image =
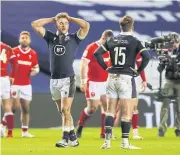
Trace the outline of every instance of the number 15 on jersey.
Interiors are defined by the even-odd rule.
[[[124,65],[126,61],[126,55],[123,51],[127,50],[126,49],[126,47],[116,47],[114,48],[115,54],[115,65]]]

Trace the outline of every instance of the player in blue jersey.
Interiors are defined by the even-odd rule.
[[[77,49],[81,41],[87,36],[90,26],[88,22],[79,18],[75,18],[68,15],[68,14],[64,12],[58,14],[54,17],[50,18],[45,18],[36,20],[31,23],[32,27],[39,35],[45,39],[48,45],[49,50],[50,54],[50,69],[51,75],[50,86],[51,94],[53,99],[57,105],[59,111],[62,115],[62,125],[63,135],[62,140],[56,143],[56,147],[60,147],[77,146],[79,145],[76,135],[74,131],[74,127],[73,120],[71,114],[71,107],[73,100],[75,92],[75,74],[73,68],[73,61],[74,61]],[[69,23],[71,22],[76,24],[81,28],[77,32],[73,33],[69,33]],[[56,25],[57,31],[56,33],[50,31],[45,29],[44,26],[49,23],[53,23]]]

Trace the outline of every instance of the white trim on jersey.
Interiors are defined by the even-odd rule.
[[[90,60],[84,57],[80,58],[84,60],[85,60],[89,62],[90,62]]]
[[[101,45],[101,47],[102,47],[104,51],[109,51],[103,46],[105,45]]]
[[[30,47],[27,51],[23,51],[20,46],[20,44],[18,47],[21,52],[21,53],[26,54],[30,52],[31,48]]]
[[[94,42],[99,46],[100,46],[102,45],[97,42],[99,41]]]
[[[133,35],[132,32],[122,32],[119,34],[124,35]]]
[[[17,56],[13,55],[9,58],[11,59]]]

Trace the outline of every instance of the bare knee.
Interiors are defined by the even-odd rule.
[[[66,117],[70,116],[70,109],[68,108],[62,108],[61,111],[62,115]]]
[[[97,111],[97,107],[95,106],[92,106],[88,107],[88,113],[91,114],[95,113]]]
[[[121,122],[130,122],[131,120],[131,118],[127,117],[121,117]]]

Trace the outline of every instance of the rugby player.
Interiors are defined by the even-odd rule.
[[[108,38],[113,36],[113,32],[110,30],[105,30],[102,34],[101,38],[97,41],[92,43],[87,46],[83,54],[81,61],[80,75],[81,83],[80,88],[82,92],[85,92],[85,96],[87,101],[87,107],[83,109],[81,113],[80,118],[78,122],[78,125],[76,133],[77,133],[77,137],[81,137],[83,128],[85,123],[92,115],[94,113],[97,111],[99,104],[101,107],[101,130],[100,137],[104,139],[104,123],[105,113],[107,108],[106,99],[106,83],[108,75],[108,72],[102,69],[103,68],[99,65],[94,56],[94,53],[100,45],[104,43]],[[105,53],[103,56],[105,62],[108,63],[109,61],[109,54]]]
[[[13,66],[11,71],[16,73],[15,74],[11,74],[11,84],[12,82],[11,89],[11,95],[13,99],[13,111],[15,111],[19,106],[20,105],[21,114],[20,121],[21,119],[22,137],[27,138],[31,138],[35,136],[33,135],[28,132],[30,116],[30,103],[32,99],[32,89],[31,82],[30,80],[31,76],[35,76],[39,71],[38,58],[36,52],[36,51],[31,48],[30,47],[31,41],[31,37],[29,32],[27,31],[22,31],[19,36],[19,43],[20,45],[12,49],[14,53],[17,58],[17,62],[18,66],[17,68]]]
[[[112,133],[112,128],[114,124],[114,117],[117,111],[117,105],[119,104],[120,109],[121,113],[121,119],[122,139],[121,148],[126,149],[141,149],[138,147],[136,147],[130,144],[129,139],[129,135],[134,106],[137,101],[137,95],[134,77],[139,75],[141,72],[147,65],[149,61],[150,57],[149,53],[147,51],[143,46],[139,40],[132,35],[133,31],[134,21],[131,16],[125,16],[120,19],[120,23],[121,33],[117,36],[109,39],[102,45],[97,50],[94,54],[97,60],[104,70],[106,70],[110,73],[107,82],[107,111],[105,121],[105,141],[101,148],[104,149],[108,149],[112,146],[110,144],[110,140]],[[109,50],[112,67],[108,68],[103,59],[102,55],[107,52]],[[142,57],[142,62],[139,68],[136,71],[135,66],[136,56],[139,52]]]
[[[74,147],[79,145],[74,129],[73,119],[71,115],[71,107],[73,100],[75,92],[75,74],[73,68],[73,64],[75,57],[77,49],[81,41],[87,36],[90,26],[88,22],[82,19],[70,16],[65,12],[61,12],[54,17],[48,18],[44,18],[36,20],[31,23],[32,27],[39,35],[45,39],[48,45],[49,50],[50,54],[50,70],[51,74],[50,87],[52,98],[55,102],[57,104],[58,110],[62,115],[62,124],[63,136],[61,140],[54,145],[57,147],[65,147],[72,146]],[[69,24],[70,22],[74,23],[80,27],[78,31],[74,33],[69,33]],[[58,31],[55,33],[45,29],[44,26],[49,23],[54,23]]]
[[[1,122],[0,131],[1,137],[6,137],[6,127],[8,128],[8,132],[7,137],[13,137],[14,118],[14,116],[12,112],[12,105],[10,97],[10,81],[7,69],[8,68],[8,64],[11,63],[11,65],[15,65],[16,61],[16,57],[13,52],[11,48],[12,47],[10,47],[4,43],[0,42],[0,101],[2,105],[4,113],[4,115]]]

